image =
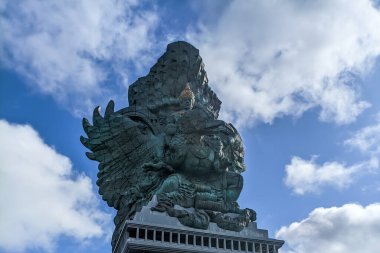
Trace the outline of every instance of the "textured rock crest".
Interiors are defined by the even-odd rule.
[[[177,99],[188,82],[195,95],[195,104],[211,114],[213,118],[217,119],[220,108],[221,102],[209,86],[207,76],[202,59],[199,54],[199,50],[188,43],[183,41],[171,43],[167,47],[167,51],[159,58],[157,62],[150,70],[148,75],[140,78],[129,87],[128,100],[130,106],[147,106],[153,108],[157,107],[163,104],[169,105],[175,103],[175,99]]]

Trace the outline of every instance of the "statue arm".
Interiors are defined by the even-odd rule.
[[[142,168],[146,171],[165,171],[171,173],[175,172],[174,171],[173,167],[168,164],[164,162],[161,161],[157,163],[150,163],[152,162],[144,163],[142,166]]]
[[[226,199],[227,202],[236,202],[239,196],[243,186],[243,177],[239,174],[234,172],[228,171],[226,174],[227,180]]]

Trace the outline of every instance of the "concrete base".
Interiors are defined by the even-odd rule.
[[[137,212],[133,220],[126,220],[122,231],[113,253],[164,252],[184,252],[199,253],[204,252],[217,253],[232,252],[277,253],[285,241],[272,239],[268,238],[268,230],[257,229],[257,224],[254,222],[249,226],[240,232],[229,231],[220,228],[212,222],[207,230],[196,229],[184,226],[175,218],[169,216],[165,213],[151,211],[150,208],[156,204],[155,197],[148,205],[142,208],[141,212]]]

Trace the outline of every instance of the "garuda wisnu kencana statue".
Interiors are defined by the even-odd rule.
[[[243,185],[242,173],[245,169],[242,139],[233,125],[217,119],[221,102],[210,88],[202,60],[197,49],[185,42],[175,42],[168,45],[167,50],[152,68],[147,76],[140,78],[130,86],[128,95],[129,107],[114,112],[114,102],[110,101],[102,117],[99,107],[95,108],[92,126],[87,119],[83,119],[83,126],[88,138],[81,136],[81,141],[91,152],[86,153],[89,159],[99,161],[99,168],[97,184],[102,198],[118,211],[114,220],[116,227],[112,241],[114,247],[124,220],[131,218],[156,195],[157,204],[151,210],[159,212],[166,212],[169,216],[176,217],[183,225],[200,229],[207,229],[211,221],[222,229],[240,231],[257,217],[252,209],[241,209],[237,201]]]

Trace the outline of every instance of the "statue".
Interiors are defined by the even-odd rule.
[[[152,208],[153,211],[164,212],[180,221],[183,225],[200,229],[207,229],[210,222],[215,222],[220,228],[239,232],[256,219],[256,213],[249,208],[241,209],[237,201],[243,186],[243,179],[241,174],[245,169],[242,139],[233,125],[217,119],[221,102],[208,85],[208,81],[202,60],[197,49],[185,42],[175,42],[168,45],[166,52],[151,69],[148,75],[139,79],[129,87],[128,99],[129,107],[114,112],[114,102],[110,101],[105,111],[104,117],[100,115],[99,107],[95,108],[92,126],[87,119],[83,119],[83,126],[88,138],[81,136],[81,141],[91,152],[86,153],[88,158],[99,162],[99,170],[97,184],[102,198],[118,211],[114,220],[116,227],[112,241],[113,248],[120,232],[120,227],[125,219],[130,219],[156,195],[157,205]]]

